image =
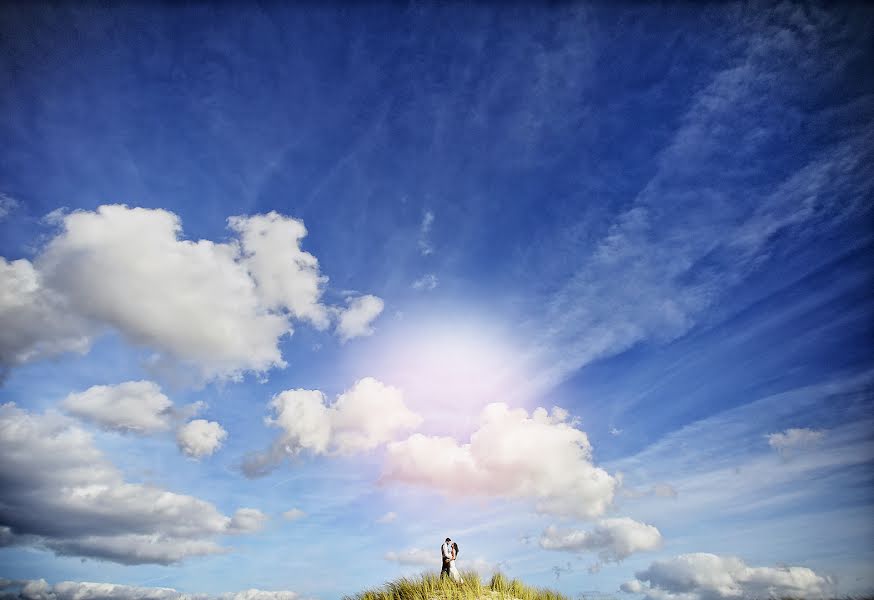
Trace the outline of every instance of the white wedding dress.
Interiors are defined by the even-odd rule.
[[[453,581],[457,583],[462,583],[462,579],[458,570],[455,563],[455,559],[450,560],[450,576]]]

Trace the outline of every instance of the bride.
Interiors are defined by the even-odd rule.
[[[456,542],[452,542],[452,553],[451,557],[449,570],[450,576],[453,581],[457,583],[461,583],[463,582],[459,572],[456,566],[455,561],[458,554],[458,545]]]

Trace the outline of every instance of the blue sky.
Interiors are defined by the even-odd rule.
[[[30,599],[26,581],[64,582],[115,582],[117,596],[140,597],[154,587],[214,595],[251,589],[332,599],[432,565],[446,535],[460,542],[459,566],[493,569],[573,595],[594,589],[631,598],[698,600],[775,592],[809,597],[874,590],[872,285],[874,146],[873,10],[863,5],[476,5],[129,5],[5,5],[0,12],[0,134],[4,140],[0,174],[0,342],[3,451],[0,566],[5,588]]]

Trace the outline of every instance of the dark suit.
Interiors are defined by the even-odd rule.
[[[445,575],[450,576],[451,549],[451,545],[449,548],[450,553],[448,557],[446,554],[446,548],[447,544],[445,542],[441,547],[442,564],[441,577]]]

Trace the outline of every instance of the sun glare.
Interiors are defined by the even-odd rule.
[[[453,318],[431,318],[414,324],[409,320],[399,326],[388,338],[372,365],[385,382],[401,388],[409,405],[427,417],[430,422],[455,422],[460,425],[475,422],[483,406],[491,402],[518,403],[528,386],[526,361],[518,345],[498,326],[483,320]]]

